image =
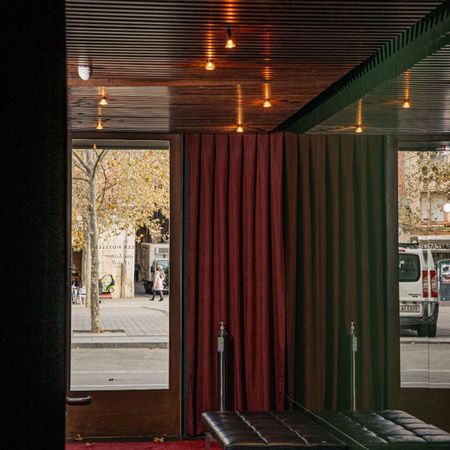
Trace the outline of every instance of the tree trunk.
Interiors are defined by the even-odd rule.
[[[125,230],[124,234],[123,247],[123,262],[121,265],[121,298],[128,298],[127,291],[127,267],[128,245],[128,230]],[[134,272],[133,274],[133,282],[134,280]]]
[[[98,245],[97,226],[97,183],[95,171],[93,169],[90,177],[89,202],[89,211],[88,215],[89,225],[91,264],[90,297],[91,321],[91,331],[99,334],[102,330],[100,321],[99,300],[99,287],[98,283],[99,273]],[[88,158],[92,168],[94,168],[95,160],[94,156],[90,150]]]
[[[89,232],[87,232],[84,240],[85,244],[83,251],[83,280],[82,285],[86,288],[85,295],[86,295],[85,300],[85,307],[90,309],[91,303],[91,254],[90,237]]]

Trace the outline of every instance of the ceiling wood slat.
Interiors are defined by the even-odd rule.
[[[285,0],[184,0],[153,1],[149,0],[66,0],[67,58],[70,129],[77,131],[94,130],[99,114],[97,103],[102,86],[110,103],[100,110],[105,130],[146,131],[150,132],[233,131],[240,116],[246,130],[269,131],[304,106],[329,86],[374,53],[386,42],[405,31],[442,2],[430,0],[377,1],[373,0],[358,1],[316,0],[297,1]],[[86,83],[78,77],[77,66],[81,61],[92,65],[92,76]],[[225,49],[225,27],[230,24],[238,46],[230,51]],[[204,68],[208,56],[215,60],[216,70],[208,73]],[[266,94],[271,98],[273,107],[266,111],[262,106]]]

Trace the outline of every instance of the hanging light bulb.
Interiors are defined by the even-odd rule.
[[[244,129],[242,125],[238,125],[236,131],[236,132],[241,133],[245,132],[244,131]]]
[[[100,117],[99,116],[98,121],[96,127],[97,130],[102,130],[103,128],[102,118]]]
[[[236,46],[236,44],[234,40],[233,40],[231,28],[230,26],[227,27],[226,36],[226,41],[225,48],[230,49],[235,48]]]
[[[103,94],[100,99],[98,104],[101,106],[105,106],[108,105],[107,99],[105,94]]]
[[[215,70],[215,64],[213,60],[212,59],[208,59],[207,64],[206,62],[205,68],[206,70],[211,71]]]
[[[404,76],[404,100],[402,106],[403,108],[408,109],[411,107],[410,96],[410,82],[411,74],[409,70],[409,69],[405,71]]]
[[[264,108],[268,108],[272,107],[272,106],[271,102],[269,98],[266,98],[264,101],[263,106]]]
[[[357,104],[356,121],[356,125],[355,132],[358,133],[362,133],[363,131],[362,122],[363,124],[362,105],[362,99],[359,99]]]

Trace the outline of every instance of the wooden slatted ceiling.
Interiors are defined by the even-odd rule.
[[[106,130],[172,132],[185,131],[233,131],[240,115],[246,131],[269,131],[303,106],[323,90],[373,53],[384,43],[410,26],[442,2],[438,1],[354,1],[316,0],[302,1],[274,0],[184,1],[66,0],[70,129],[75,130],[91,130],[95,128],[98,114],[99,87],[104,85],[109,103],[101,112]],[[77,64],[87,59],[94,68],[91,80],[84,82],[77,76]],[[224,49],[226,25],[231,25],[237,47],[232,50]],[[266,111],[261,106],[268,88],[274,106]],[[203,68],[208,57],[213,57],[217,70],[209,72]]]
[[[381,85],[370,93],[363,97],[361,105],[363,133],[372,134],[403,134],[408,135],[419,134],[445,134],[450,133],[450,46],[446,46],[412,67],[409,71]],[[344,133],[354,133],[355,129],[358,106],[357,102],[344,109],[319,125],[313,128],[310,132]],[[407,109],[402,107],[404,101],[407,96],[412,106]]]

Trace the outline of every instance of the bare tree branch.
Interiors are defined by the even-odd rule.
[[[103,205],[105,195],[109,190],[118,185],[117,181],[116,183],[111,183],[108,185],[105,184],[105,186],[102,190],[102,194],[97,197],[97,200],[99,203],[98,209],[100,210]]]
[[[103,149],[98,156],[94,164],[93,170],[93,174],[97,173],[96,172],[97,167],[100,162],[109,150]]]
[[[75,162],[78,163],[79,167],[86,172],[89,177],[91,176],[90,168],[89,167],[79,156],[76,152],[72,152],[72,153],[75,158]]]
[[[72,177],[72,180],[83,181],[89,184],[89,180],[85,178],[81,177]]]

